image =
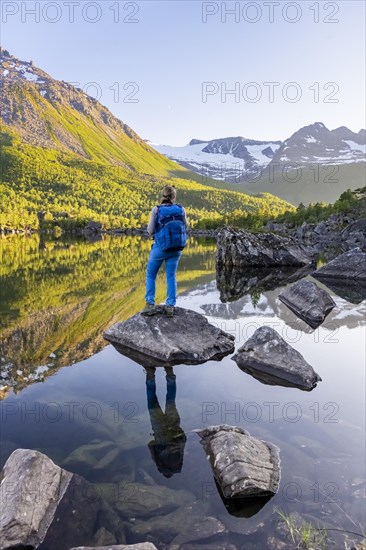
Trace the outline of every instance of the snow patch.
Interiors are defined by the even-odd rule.
[[[38,80],[38,76],[33,73],[29,71],[25,65],[21,65],[17,67],[14,68],[28,81],[34,82]]]
[[[366,144],[357,144],[356,142],[349,140],[344,140],[347,145],[349,146],[352,151],[360,151],[366,154]]]

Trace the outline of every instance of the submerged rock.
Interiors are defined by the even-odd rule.
[[[193,500],[193,494],[185,490],[174,490],[162,485],[147,485],[137,482],[113,484],[98,484],[98,490],[99,494],[116,509],[120,516],[128,518],[133,517],[146,518],[159,515],[165,515],[186,504]]]
[[[7,504],[1,507],[0,522],[0,537],[2,550],[21,548],[45,550],[67,550],[76,544],[84,544],[92,541],[96,531],[103,527],[109,531],[115,527],[117,531],[111,534],[118,543],[124,543],[125,539],[119,522],[116,527],[114,512],[97,495],[94,487],[83,478],[60,468],[46,456],[36,450],[18,449],[11,454],[3,469],[0,490],[0,501]]]
[[[248,497],[256,497],[260,496],[267,497],[276,493],[278,489],[280,477],[280,465],[278,448],[272,444],[260,440],[253,437],[247,432],[239,427],[224,425],[218,425],[197,431],[206,452],[210,460],[214,475],[223,495],[227,499],[242,499]]]
[[[204,540],[227,531],[223,523],[209,514],[209,507],[208,502],[191,500],[192,502],[183,506],[169,514],[162,516],[148,518],[141,522],[136,521],[129,528],[131,534],[135,537],[143,538],[152,537],[154,541],[163,541],[164,545],[168,543],[170,548],[179,548],[181,544],[188,543],[191,545],[195,542]]]
[[[225,332],[209,323],[204,316],[191,310],[180,308],[175,308],[175,315],[171,318],[161,313],[151,316],[145,316],[138,313],[126,321],[114,325],[104,332],[104,338],[112,343],[118,351],[130,357],[145,366],[167,366],[181,363],[190,364],[197,364],[212,360],[219,360],[234,351],[234,336]]]
[[[313,276],[320,279],[339,279],[346,282],[349,280],[366,281],[366,253],[359,248],[355,248],[342,254],[331,261],[313,273]]]
[[[306,361],[300,353],[285,342],[285,340],[273,329],[267,326],[263,326],[256,330],[252,337],[247,340],[244,344],[232,358],[238,364],[239,368],[250,374],[265,384],[295,387],[302,390],[309,391],[313,389],[321,379],[320,377]]]
[[[219,232],[217,239],[217,251],[216,260],[218,268],[222,266],[259,267],[286,266],[293,266],[297,267],[308,265],[312,263],[316,254],[315,250],[298,243],[294,239],[273,234],[267,233],[262,233],[254,234],[244,230],[236,230],[226,227]]]
[[[313,328],[317,328],[336,305],[332,298],[325,290],[321,289],[313,282],[305,280],[300,280],[279,294],[279,299],[300,318]]]

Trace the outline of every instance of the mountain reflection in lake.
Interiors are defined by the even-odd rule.
[[[215,241],[192,238],[182,258],[179,271],[179,305],[206,314],[210,322],[235,335],[237,349],[262,324],[270,325],[314,367],[324,381],[310,393],[263,383],[239,369],[230,358],[193,366],[179,365],[170,370],[145,368],[103,341],[102,329],[139,311],[144,303],[144,277],[150,242],[138,237],[108,237],[94,243],[72,240],[42,241],[35,237],[12,237],[1,241],[2,276],[1,317],[1,380],[2,404],[1,466],[15,448],[35,448],[46,454],[59,465],[92,481],[121,517],[128,543],[150,540],[162,549],[173,543],[183,548],[276,548],[281,534],[274,506],[287,513],[298,512],[307,521],[329,528],[329,536],[342,548],[344,537],[336,528],[359,533],[365,516],[364,418],[365,356],[364,303],[354,304],[331,292],[337,305],[320,328],[312,330],[278,300],[278,294],[289,282],[282,274],[275,283],[267,272],[265,286],[259,277],[257,285],[242,283],[232,301],[222,304],[215,280]],[[281,450],[281,483],[279,492],[267,502],[246,502],[231,506],[221,498],[195,429],[218,423],[238,424],[252,435],[276,444]],[[158,300],[164,300],[164,273],[158,283]]]

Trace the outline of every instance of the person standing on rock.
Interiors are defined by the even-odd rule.
[[[150,215],[150,220],[147,229],[149,234],[154,240],[151,250],[148,262],[146,276],[146,304],[142,314],[145,315],[152,315],[163,312],[170,317],[174,315],[174,307],[176,303],[177,288],[176,275],[178,264],[183,250],[186,244],[188,223],[185,210],[182,206],[176,203],[176,190],[174,186],[166,185],[162,191],[161,204],[153,208]],[[167,293],[166,306],[160,307],[155,305],[156,279],[159,269],[165,260],[167,287]]]

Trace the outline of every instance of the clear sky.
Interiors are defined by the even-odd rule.
[[[202,2],[198,0],[186,1],[144,1],[128,2],[112,0],[93,1],[2,1],[2,46],[21,59],[31,61],[57,79],[79,84],[143,137],[157,143],[184,146],[191,138],[208,139],[238,135],[255,139],[284,139],[303,126],[319,120],[331,129],[344,125],[357,132],[365,125],[365,4],[362,0],[314,1]]]

